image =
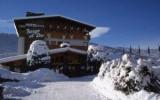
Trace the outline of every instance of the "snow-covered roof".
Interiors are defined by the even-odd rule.
[[[68,43],[64,43],[66,42],[62,43],[61,42],[60,47],[70,47],[70,44]]]
[[[69,47],[64,47],[66,48],[60,48],[49,50],[49,54],[53,54],[58,53],[70,51],[73,52],[85,55],[86,54],[88,53],[86,51],[73,48]],[[20,55],[8,57],[0,59],[0,63],[4,63],[14,61],[25,59],[27,58],[27,54],[23,54],[25,55]]]
[[[81,54],[87,54],[87,52],[86,51],[73,48],[69,47],[64,47],[66,48],[62,48],[54,49],[49,51],[50,54],[59,53],[68,51],[75,52]]]
[[[0,63],[4,63],[18,60],[25,59],[26,59],[27,55],[28,54],[23,54],[25,55],[20,55],[8,57],[0,59]]]
[[[71,20],[77,22],[81,24],[84,24],[91,27],[97,27],[94,25],[88,24],[88,23],[77,20],[72,18],[60,15],[43,15],[39,16],[33,16],[23,17],[13,19],[16,20],[14,21],[18,20],[16,21],[21,20],[33,19],[46,18],[57,17],[64,18],[68,20]]]

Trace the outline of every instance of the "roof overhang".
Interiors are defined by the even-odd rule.
[[[47,15],[42,15],[40,16],[30,16],[26,17],[14,18],[14,22],[17,35],[18,37],[19,35],[17,28],[17,25],[16,27],[17,23],[18,23],[22,21],[26,21],[25,22],[32,20],[33,20],[37,19],[35,20],[42,19],[53,18],[57,18],[72,22],[76,23],[80,25],[82,25],[88,28],[89,30],[90,31],[91,31],[97,27],[94,25],[89,24],[85,22],[80,21],[72,18],[60,15],[51,15],[45,16]]]
[[[87,55],[87,52],[83,50],[73,48],[69,47],[64,47],[66,48],[60,48],[49,50],[49,54],[51,55],[52,54],[61,53],[69,51],[84,55]],[[21,60],[23,60],[27,58],[27,54],[23,54],[25,55],[20,55],[8,57],[0,59],[0,64],[7,63],[7,62],[11,62]]]
[[[42,15],[40,16],[31,16],[25,17],[15,18],[14,21],[27,20],[35,19],[39,19],[52,18],[57,17],[62,18],[76,22],[82,24],[95,28],[97,26],[89,24],[85,22],[80,21],[72,18],[60,15]]]
[[[61,53],[66,52],[68,51],[73,52],[80,54],[86,55],[88,53],[86,51],[82,50],[69,47],[64,47],[66,48],[60,48],[54,49],[49,51],[49,54]]]

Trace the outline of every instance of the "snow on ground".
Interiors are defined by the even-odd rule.
[[[107,100],[104,96],[100,95],[97,91],[96,92],[93,88],[90,84],[90,83],[93,78],[93,76],[90,77],[72,78],[68,80],[64,81],[60,81],[48,83],[44,83],[42,84],[46,86],[45,87],[39,88],[32,91],[32,94],[21,99],[26,100]]]
[[[46,69],[47,68],[42,68],[35,71],[26,73],[19,74],[21,73],[19,73],[11,72],[7,70],[3,69],[0,69],[1,77],[8,79],[12,79],[21,80],[18,82],[6,82],[1,85],[4,87],[5,87],[4,92],[4,96],[7,98],[17,97],[21,97],[26,96],[31,94],[32,90],[38,88],[46,86],[40,83],[45,82],[53,82],[58,81],[63,79],[64,81],[68,79],[69,78],[61,74],[56,73],[52,70]]]
[[[26,100],[160,100],[160,95],[152,92],[148,92],[144,90],[140,90],[139,92],[131,93],[133,94],[126,95],[120,91],[115,90],[112,82],[111,79],[107,78],[104,80],[98,76],[99,77],[93,78],[96,76],[88,76],[76,78],[69,78],[63,75],[55,73],[54,71],[47,69],[43,68],[37,70],[33,72],[23,73],[22,74],[18,73],[11,72],[7,70],[3,69],[0,69],[0,76],[7,79],[12,79],[21,80],[18,82],[6,82],[1,85],[5,87],[4,92],[5,99],[6,98],[12,98]],[[97,47],[95,46],[90,46],[89,51],[93,51],[94,55],[92,56],[96,59],[97,58],[108,59],[113,60],[111,59],[119,58],[122,54],[122,50],[118,49],[108,48],[106,48],[102,46]],[[148,62],[154,63],[152,67],[155,74],[156,75],[160,78],[160,60],[150,59],[150,62],[148,59]]]
[[[19,80],[23,80],[25,78],[19,73],[12,72],[6,69],[0,68],[0,77],[6,79]]]
[[[93,58],[96,59],[97,57],[100,58],[111,59],[109,60],[120,58],[123,54],[123,50],[125,53],[129,53],[130,52],[130,48],[126,48],[120,47],[118,48],[106,46],[93,43],[91,43],[88,48],[88,51],[93,53]],[[139,56],[138,49],[132,48],[132,55],[133,55],[138,58],[139,57],[143,57],[147,59],[149,58],[154,59],[160,59],[160,54],[158,50],[159,49],[151,49],[150,53],[151,51],[150,56],[147,51],[149,50],[141,49],[141,53]]]
[[[110,100],[160,100],[160,95],[158,94],[156,94],[152,92],[148,92],[144,90],[142,90],[133,94],[127,95],[126,95],[120,91],[115,90],[113,87],[114,87],[112,81],[111,83],[110,79],[107,79],[104,81],[97,77],[98,78],[95,78],[91,84],[95,89],[96,90],[98,91],[105,96]],[[105,88],[104,86],[105,83]]]
[[[118,81],[119,81],[118,83],[123,89],[123,85],[125,87],[128,85],[125,83],[129,83],[126,81],[129,80],[133,78],[133,80],[136,79],[137,75],[139,76],[143,73],[138,73],[134,75],[133,73],[128,73],[128,75],[126,75],[124,74],[128,72],[130,72],[123,70],[126,68],[131,67],[131,71],[137,68],[142,68],[146,66],[150,67],[149,66],[148,62],[140,60],[136,63],[134,59],[131,59],[131,58],[127,56],[123,56],[122,59],[118,59],[107,62],[101,65],[100,71],[98,75],[93,81],[91,84],[98,92],[102,94],[107,98],[111,100],[160,100],[160,94],[158,94],[151,92],[147,92],[143,87],[138,91],[131,92],[127,95],[123,92],[115,89],[117,84],[114,83]],[[143,86],[142,82],[143,83],[148,83],[143,85],[146,86],[149,88],[147,84],[152,84],[153,87],[151,88],[154,88],[155,82],[151,83],[149,82],[150,78],[147,76],[141,76],[140,79],[140,86]],[[153,71],[156,76],[159,76],[160,74],[159,75],[160,70],[160,66],[153,66]],[[131,89],[139,85],[137,84],[136,86],[136,83],[134,87],[128,87],[127,89],[131,88]],[[122,66],[122,69],[118,70],[121,66]],[[121,78],[122,75],[124,77]],[[124,80],[125,79],[127,80]],[[157,88],[158,90],[158,87]]]
[[[2,74],[6,73],[7,78],[6,76],[5,78],[17,79],[20,78],[20,81],[18,82],[6,82],[1,85],[5,87],[4,92],[4,97],[7,98],[17,99],[28,100],[107,100],[107,99],[96,91],[94,89],[90,84],[90,83],[93,79],[96,76],[88,76],[76,78],[69,78],[61,74],[58,74],[51,70],[44,68],[42,68],[35,71],[21,74],[11,72],[7,70],[1,69],[0,68],[0,72],[4,72],[0,74]]]

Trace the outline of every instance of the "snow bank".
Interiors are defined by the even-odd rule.
[[[57,73],[52,70],[46,68],[43,68],[36,70],[32,72],[24,73],[19,73],[11,72],[7,70],[3,69],[0,69],[0,73],[1,77],[9,79],[16,79],[21,81],[17,82],[6,82],[1,85],[5,88],[4,90],[4,94],[6,98],[9,97],[18,97],[30,95],[31,91],[32,93],[31,89],[39,88],[45,86],[41,83],[46,82],[48,82],[63,81],[68,79],[69,78],[61,74],[59,74]]]
[[[20,87],[5,87],[4,92],[2,93],[4,93],[6,98],[9,97],[22,97],[27,96],[31,94],[28,90]]]
[[[107,79],[103,80],[97,77],[98,78],[95,78],[91,84],[95,89],[96,90],[100,93],[104,95],[104,96],[110,100],[160,100],[160,95],[152,92],[148,92],[144,90],[140,90],[139,92],[135,92],[135,93],[129,95],[125,95],[123,92],[119,91],[118,91],[113,88],[114,86],[111,80],[109,79]]]
[[[0,68],[0,77],[5,79],[18,80],[23,80],[24,78],[22,75],[22,74],[14,72],[12,72],[6,69]]]
[[[69,78],[61,74],[59,74],[57,73],[52,70],[50,70],[46,68],[43,68],[39,69],[33,72],[29,72],[25,74],[26,78],[25,76],[26,79],[24,80],[30,81],[43,82],[47,82],[56,81],[68,79]]]
[[[159,93],[160,88],[159,81],[154,74],[150,64],[146,61],[142,59],[140,59],[136,61],[134,58],[127,54],[124,54],[121,59],[112,60],[102,64],[100,70],[97,77],[93,80],[92,84],[95,88],[96,89],[103,94],[108,98],[114,100],[140,100],[138,99],[145,100],[151,99],[153,100],[158,99],[156,100],[160,99],[160,96],[157,94],[152,92],[156,92]],[[146,92],[149,91],[151,92]]]

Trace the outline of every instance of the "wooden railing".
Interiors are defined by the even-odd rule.
[[[16,52],[12,52],[14,53],[0,53],[0,58],[10,57],[11,56],[15,56],[19,54]]]

